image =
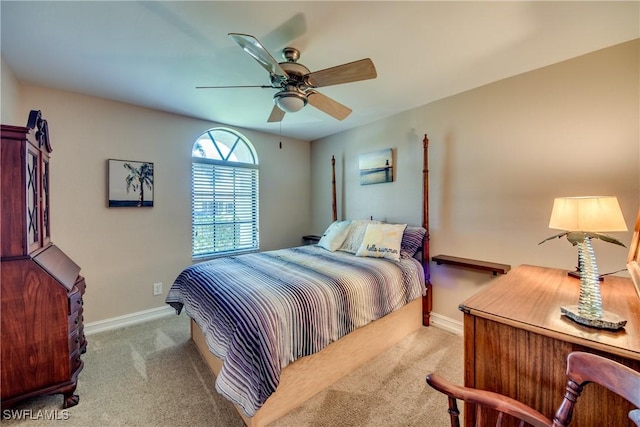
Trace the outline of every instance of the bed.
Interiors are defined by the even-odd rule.
[[[216,376],[216,390],[232,401],[248,426],[264,426],[274,421],[356,368],[395,344],[423,325],[428,326],[431,307],[431,285],[429,280],[428,259],[428,203],[427,138],[425,134],[423,182],[423,226],[383,223],[373,220],[338,221],[335,200],[335,162],[333,158],[333,221],[318,244],[221,258],[192,265],[183,270],[172,285],[166,300],[179,313],[184,310],[191,319],[191,336],[200,353]]]

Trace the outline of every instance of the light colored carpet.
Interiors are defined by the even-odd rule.
[[[13,418],[3,419],[1,423],[8,426],[58,426],[73,427],[102,426],[183,426],[240,427],[245,426],[232,405],[215,391],[214,378],[190,340],[188,318],[181,314],[118,330],[88,336],[88,352],[82,357],[86,365],[80,375],[77,392],[81,398],[78,405],[65,411],[61,409],[62,395],[37,397],[12,408]],[[434,327],[420,329],[395,346],[309,400],[305,404],[274,423],[272,427],[315,427],[356,426],[360,427],[417,426],[449,426],[446,398],[426,385],[426,373],[437,371],[445,377],[460,384],[463,380],[462,338]]]

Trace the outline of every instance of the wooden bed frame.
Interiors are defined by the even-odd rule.
[[[277,390],[269,398],[253,417],[247,417],[237,405],[236,408],[248,427],[263,427],[276,420],[300,405],[316,394],[399,342],[422,326],[429,326],[429,318],[432,305],[432,286],[430,282],[429,255],[428,190],[428,139],[425,133],[423,144],[424,167],[423,172],[423,227],[427,230],[422,249],[422,259],[425,275],[426,295],[413,301],[402,308],[352,332],[315,354],[297,360],[283,369]],[[222,361],[210,352],[203,333],[197,324],[191,319],[191,336],[199,352],[216,377],[222,366]],[[335,175],[335,159],[332,157],[333,219],[337,221]]]

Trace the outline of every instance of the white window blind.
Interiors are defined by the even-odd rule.
[[[257,165],[242,164],[237,166],[230,162],[223,162],[207,159],[193,160],[192,167],[192,219],[193,259],[254,251],[259,250],[258,231],[258,172]]]

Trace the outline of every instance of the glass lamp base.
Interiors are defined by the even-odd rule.
[[[627,321],[621,318],[621,317],[614,313],[603,311],[601,318],[590,318],[582,316],[580,313],[577,305],[561,307],[561,313],[578,323],[591,327],[602,329],[618,330],[622,328],[626,325]]]

